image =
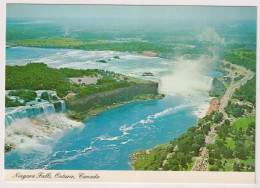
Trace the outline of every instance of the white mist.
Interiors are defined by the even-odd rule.
[[[201,59],[195,60],[189,60],[181,58],[177,60],[176,67],[167,75],[161,76],[159,79],[160,82],[159,87],[159,93],[161,93],[169,95],[178,95],[183,96],[188,95],[192,95],[203,92],[203,93],[208,92],[211,88],[212,81],[213,79],[205,74],[206,69],[206,65],[212,61],[212,59],[204,57],[199,58]]]

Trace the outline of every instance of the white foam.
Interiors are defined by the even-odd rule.
[[[103,135],[100,136],[96,138],[102,141],[105,140],[114,141],[112,140],[117,140],[123,136],[108,137],[107,137]]]
[[[201,118],[205,117],[207,113],[210,106],[210,102],[206,102],[202,104],[198,106],[199,107],[195,109],[194,114],[195,115],[199,118]]]
[[[91,146],[84,148],[85,149],[81,152],[86,152],[86,151],[94,149],[91,147],[93,146]]]
[[[126,140],[128,141],[122,142],[120,143],[123,144],[123,145],[131,141],[135,141],[131,139]]]
[[[60,137],[67,129],[71,129],[77,127],[81,127],[85,126],[82,123],[70,120],[64,114],[60,113],[58,114],[52,114],[48,115],[44,114],[38,115],[35,120],[31,120],[27,118],[16,120],[9,126],[6,129],[5,143],[12,143],[12,145],[15,145],[15,149],[20,149],[24,150],[29,149],[42,150],[43,147],[46,147],[46,144],[42,144],[49,140],[53,140],[54,137]]]
[[[112,147],[117,146],[115,144],[111,144],[106,146],[111,146]]]
[[[173,108],[168,108],[161,112],[155,114],[151,116],[151,117],[155,119],[159,117],[163,116],[169,113],[175,109],[179,108],[177,107]]]
[[[66,161],[69,161],[74,160],[79,157],[83,155],[85,155],[89,152],[86,151],[92,151],[96,149],[93,147],[92,146],[93,142],[89,147],[87,147],[82,150],[74,150],[66,151],[68,150],[62,151],[58,151],[53,154],[53,158],[54,156],[56,159],[53,160],[44,166],[44,170],[45,169],[51,168],[51,166],[56,164],[58,163],[62,163]],[[57,159],[57,154],[59,153],[64,154],[64,155],[62,155],[58,158]],[[66,154],[68,154],[71,153],[73,154],[71,156],[67,156]]]
[[[135,53],[124,52],[106,51],[92,51],[76,50],[69,49],[65,50],[59,51],[54,54],[38,58],[31,59],[25,62],[44,62],[49,66],[55,68],[66,68],[89,69],[100,69],[117,72],[126,75],[144,79],[157,81],[159,73],[165,71],[174,66],[175,62],[159,58],[150,57]],[[144,77],[140,75],[145,72],[150,72],[154,74],[154,76],[150,76]],[[108,62],[106,63],[100,63],[96,61],[102,59]],[[21,60],[14,62],[14,64],[20,64]],[[119,59],[115,59],[114,56],[119,56]],[[129,66],[130,63],[133,66]]]
[[[126,132],[133,129],[133,127],[129,126],[131,127],[127,127],[127,124],[124,125],[119,128],[120,131],[125,132]]]
[[[150,129],[150,127],[145,124],[148,124],[153,123],[155,119],[156,119],[165,115],[166,115],[177,112],[179,110],[185,108],[192,105],[188,104],[185,104],[187,105],[180,105],[172,108],[168,108],[160,112],[147,116],[146,119],[143,119],[137,122],[132,124],[128,127],[127,128],[127,124],[122,125],[119,129],[124,135],[126,134],[130,134],[127,132],[136,128],[145,128]],[[142,126],[137,126],[140,125]]]

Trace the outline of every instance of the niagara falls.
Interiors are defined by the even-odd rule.
[[[253,7],[150,6],[68,5],[48,5],[54,9],[48,9],[47,5],[16,5],[9,4],[7,8],[6,29],[5,64],[5,105],[4,167],[7,170],[112,170],[135,171],[210,171],[255,172],[255,131],[256,97],[256,21]],[[49,15],[38,11],[37,16],[32,8],[49,11]],[[66,9],[71,6],[78,7],[78,12],[73,9]],[[162,17],[156,16],[157,12],[161,13]],[[232,14],[236,15],[238,19],[233,19]],[[247,20],[246,13],[251,15]],[[241,10],[246,12],[240,15]],[[212,15],[207,14],[212,10]]]

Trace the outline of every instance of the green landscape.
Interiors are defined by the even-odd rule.
[[[255,171],[254,160],[255,136],[254,120],[256,76],[249,80],[246,84],[235,90],[224,110],[230,118],[242,118],[234,121],[223,120],[223,114],[217,111],[212,113],[204,118],[200,119],[196,125],[188,129],[186,133],[166,144],[160,145],[148,150],[138,150],[129,157],[135,161],[130,165],[136,170],[164,170],[183,171],[192,170],[195,164],[196,157],[200,155],[202,147],[206,147],[208,152],[206,155],[208,163],[206,170],[213,171]],[[12,96],[18,96],[26,101],[33,100],[34,95],[32,90],[27,92],[19,89],[40,90],[55,90],[58,96],[63,98],[70,93],[75,93],[78,98],[99,92],[114,90],[120,88],[129,87],[139,82],[138,80],[115,73],[101,70],[82,70],[63,68],[57,69],[49,68],[45,63],[29,63],[25,66],[6,66],[6,89],[11,90],[18,90]],[[255,60],[255,51],[243,48],[237,48],[226,54],[224,58],[228,62],[243,66],[254,72],[256,71]],[[17,41],[14,44],[28,46],[63,48],[65,47],[74,48],[80,44],[72,40],[65,39],[59,40],[43,40],[42,42],[33,40]],[[68,115],[71,119],[80,120],[99,113],[114,106],[116,106],[126,103],[118,101],[115,105],[99,105],[89,111],[82,112],[71,111]],[[222,82],[215,78],[210,92],[210,96],[221,99],[230,85],[225,86]],[[71,83],[68,78],[88,76],[93,77],[98,75],[103,75],[95,84],[84,86]],[[205,139],[214,124],[220,125],[216,129],[216,135],[214,143],[206,143]],[[150,100],[160,98],[163,96],[150,95],[145,94],[133,98],[127,102],[142,100]],[[92,44],[95,50],[127,50],[132,51],[131,47],[122,45],[125,49],[117,49],[114,44],[112,49],[103,44],[101,49],[96,44]],[[6,107],[18,106],[25,105],[17,101],[14,101],[6,97]],[[139,44],[131,44],[136,51],[155,50],[146,46],[139,48]],[[245,75],[240,75],[233,79],[235,83],[241,80]],[[161,54],[165,53],[165,50],[160,49],[157,53]],[[150,72],[142,74],[145,76],[152,76]],[[83,47],[91,51],[91,48],[85,46]],[[245,64],[244,62],[250,62]]]
[[[181,171],[185,170],[234,171],[255,171],[255,109],[256,79],[255,75],[244,85],[234,91],[233,95],[229,96],[228,104],[224,109],[231,119],[223,119],[223,112],[214,111],[209,115],[199,120],[195,126],[189,128],[187,132],[167,144],[159,145],[152,149],[148,150],[139,150],[129,156],[134,162],[130,165],[136,170],[166,170]],[[254,51],[237,49],[229,53],[225,56],[225,60],[235,64],[244,66],[248,69],[254,72],[256,71],[256,55]],[[210,93],[212,97],[222,98],[227,89],[219,79],[215,77]],[[237,82],[248,73],[244,73],[245,75],[238,77],[241,78],[233,81]],[[211,135],[215,127],[215,133],[213,139]],[[194,165],[196,160],[199,161],[197,166]],[[206,148],[204,154],[202,147]],[[234,67],[228,66],[230,68],[234,70]],[[195,159],[198,155],[200,159]]]
[[[148,171],[210,171],[255,172],[256,88],[256,10],[251,7],[237,7],[163,6],[96,6],[78,5],[77,9],[66,9],[65,6],[53,5],[7,5],[6,32],[5,101],[5,169],[84,170],[125,170]],[[161,13],[161,17],[154,17],[154,9]],[[39,10],[37,15],[33,15],[32,8]],[[44,10],[50,11],[48,15],[43,15]],[[32,13],[28,18],[27,11]]]
[[[33,90],[51,90],[56,91],[58,97],[65,99],[68,104],[71,101],[86,97],[87,96],[108,91],[112,91],[121,88],[128,88],[148,82],[134,78],[133,78],[116,73],[108,71],[94,69],[92,70],[84,70],[64,68],[56,69],[48,67],[45,63],[29,63],[24,66],[6,66],[6,89],[14,91],[9,92],[9,96],[15,96],[23,99],[23,104],[16,99],[15,101],[6,96],[5,99],[5,107],[25,106],[26,102],[33,100],[35,100],[36,94]],[[127,98],[127,94],[121,99],[116,99],[116,94],[111,102],[100,104],[100,100],[97,104],[92,104],[92,107],[86,111],[86,110],[74,112],[73,110],[66,115],[75,120],[83,120],[87,117],[94,115],[112,107],[135,101],[142,101],[163,98],[163,95],[159,94],[156,92],[149,92],[149,88],[147,92],[143,91],[138,93],[138,91]],[[89,77],[89,79],[97,77],[99,75],[100,77],[96,83],[92,83],[88,85],[82,84],[79,82],[85,77]],[[44,99],[48,101],[55,99],[46,92],[41,94],[41,99]],[[77,77],[79,84],[74,83],[69,78]]]
[[[63,98],[68,94],[68,90],[74,92],[82,96],[93,93],[111,90],[118,88],[124,87],[128,87],[134,82],[127,81],[127,77],[119,81],[115,79],[121,75],[110,72],[108,72],[101,70],[81,70],[64,68],[60,69],[55,69],[47,67],[47,65],[43,63],[29,63],[25,66],[6,66],[6,89],[11,90],[23,89],[42,90],[56,90],[59,97]],[[88,76],[93,77],[99,74],[102,75],[102,78],[98,80],[97,84],[82,87],[82,86],[75,84],[69,82],[68,78],[73,77],[79,77]],[[20,82],[21,79],[24,82]]]

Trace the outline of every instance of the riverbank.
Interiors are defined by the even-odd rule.
[[[86,44],[91,46],[95,44],[93,42],[91,45],[87,43],[83,43],[73,39],[69,42],[67,38],[65,43],[59,43],[59,42],[63,42],[64,38],[58,38],[60,39],[55,38],[57,39],[41,39],[39,42],[39,39],[19,40],[15,42],[11,43],[10,42],[6,44],[6,48],[28,47],[35,48],[57,49],[67,49],[76,50],[93,51],[97,50],[97,48],[86,48]],[[104,48],[98,45],[98,43],[97,42],[98,48],[98,50],[103,51],[109,51],[107,50],[118,52],[126,52],[128,51],[134,54],[137,54],[142,55],[148,57],[160,57],[160,54],[153,51],[138,51],[134,49],[130,50],[130,51],[121,46],[119,48],[115,49],[108,46]],[[113,43],[114,46],[117,43]],[[43,47],[42,43],[43,44],[45,45]]]
[[[204,116],[199,119],[196,125],[192,126],[183,134],[174,140],[164,144],[158,145],[153,148],[144,150],[140,149],[137,150],[133,153],[128,156],[132,161],[128,163],[133,170],[146,170],[151,171],[149,170],[156,171],[154,170],[165,171],[169,170],[178,171],[187,171],[191,170],[195,162],[194,155],[194,148],[190,146],[198,145],[195,147],[199,152],[199,144],[202,141],[195,141],[194,137],[204,137],[203,132],[210,130],[210,123],[215,119],[216,113],[215,113],[218,107],[218,99],[212,99],[208,108],[203,110],[205,111]],[[175,164],[179,164],[180,168],[175,165],[174,169],[170,169],[169,164],[177,158],[181,160],[180,156],[183,157],[186,162],[187,160],[187,166],[180,166],[181,162],[174,162]],[[182,139],[189,143],[185,147],[186,143],[182,143],[180,147],[176,141],[177,139],[179,143]],[[187,154],[187,159],[183,156]],[[206,102],[203,106],[207,106]]]
[[[78,121],[82,121],[90,117],[95,116],[107,110],[121,106],[127,104],[134,102],[145,101],[149,101],[158,99],[162,99],[164,96],[163,94],[159,94],[155,95],[151,94],[146,94],[148,95],[144,95],[136,96],[136,98],[132,100],[128,101],[113,103],[109,105],[103,105],[105,106],[95,108],[90,110],[86,112],[80,112],[70,111],[66,112],[66,116],[71,119],[74,120]]]
[[[212,99],[210,106],[206,114],[206,115],[210,115],[213,111],[217,110],[219,106],[219,99],[217,98],[213,98],[215,99]]]
[[[84,95],[80,95],[70,98],[66,100],[66,105],[69,113],[69,117],[77,121],[81,121],[88,117],[95,115],[105,110],[112,108],[112,107],[132,102],[139,101],[153,100],[154,99],[162,98],[163,96],[158,93],[158,83],[149,81],[145,81],[139,80],[139,83],[133,83],[128,87],[116,88],[112,90],[100,92],[95,92],[90,94]]]
[[[210,124],[214,121],[219,105],[219,98],[214,98],[209,102],[205,103],[200,106],[201,110],[193,112],[199,119],[196,125],[192,126],[183,134],[174,140],[164,144],[158,145],[153,148],[144,150],[140,149],[137,150],[133,153],[128,156],[132,161],[128,163],[131,166],[132,170],[170,170],[170,168],[168,163],[176,160],[172,158],[178,158],[184,153],[188,156],[187,161],[189,161],[186,166],[180,168],[176,166],[172,170],[177,171],[181,170],[182,171],[187,171],[191,170],[195,162],[195,158],[191,156],[195,153],[193,150],[192,146],[197,143],[197,149],[199,152],[199,142],[201,145],[201,141],[195,141],[194,137],[204,137],[203,132],[207,132],[210,128]],[[175,140],[186,140],[191,141],[189,140],[193,139],[193,141],[188,143],[191,148],[180,151],[181,146],[179,147]]]
[[[55,110],[52,110],[53,113],[46,113],[38,114],[37,116],[33,117],[24,118],[18,121],[15,121],[10,125],[6,128],[5,147],[5,153],[6,153],[12,150],[19,149],[24,149],[32,147],[39,145],[38,142],[45,138],[50,138],[58,134],[60,134],[64,131],[68,129],[79,127],[84,125],[80,122],[90,117],[95,116],[107,110],[121,106],[127,104],[134,102],[143,101],[147,101],[161,99],[165,96],[161,94],[153,95],[149,95],[143,95],[137,96],[134,100],[117,103],[110,105],[103,106],[99,108],[92,109],[86,113],[77,113],[69,112],[55,113]]]
[[[220,169],[231,171],[254,171],[254,147],[255,123],[254,118],[246,118],[252,116],[255,112],[254,108],[249,112],[246,110],[243,111],[241,118],[233,118],[227,115],[225,111],[227,106],[235,101],[238,102],[238,99],[232,99],[232,94],[235,93],[235,90],[246,84],[249,80],[253,78],[253,73],[241,66],[240,67],[244,72],[245,76],[237,80],[235,78],[237,65],[229,63],[230,67],[224,67],[228,74],[223,76],[223,78],[230,76],[235,81],[230,84],[221,99],[217,98],[212,99],[210,106],[205,117],[199,119],[195,126],[190,127],[185,133],[171,141],[167,147],[161,147],[164,145],[160,145],[148,150],[138,150],[129,156],[133,161],[129,163],[134,170],[161,170],[186,171],[190,170],[195,171],[221,171]],[[244,136],[248,142],[248,147],[252,149],[249,152],[243,151],[247,148],[240,149],[243,141]],[[254,104],[250,104],[248,108],[245,103],[244,109],[247,109]],[[236,135],[236,137],[227,134],[227,129],[232,135]],[[235,164],[232,168],[225,166],[228,165]],[[234,122],[243,122],[243,125],[237,124]],[[246,162],[241,165],[237,161],[241,161]],[[246,132],[241,132],[241,127],[246,130]],[[233,125],[233,128],[229,130],[229,125]],[[243,168],[245,164],[248,164],[247,168]],[[177,150],[172,148],[177,146]],[[231,137],[227,140],[225,137]],[[231,160],[234,162],[225,162]],[[218,142],[215,143],[216,139]]]

